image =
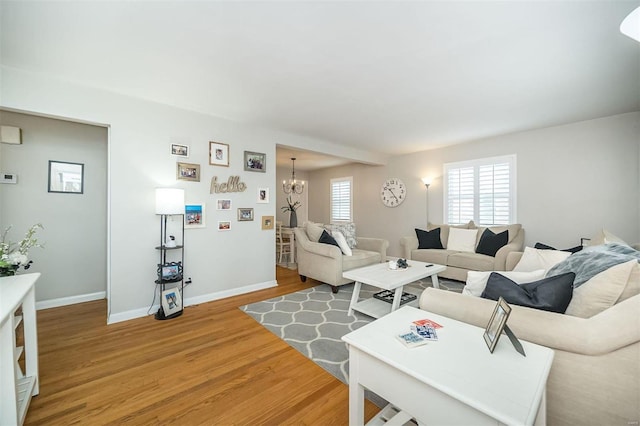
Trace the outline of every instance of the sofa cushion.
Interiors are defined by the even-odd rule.
[[[476,253],[456,252],[448,256],[446,265],[459,268],[480,271],[491,271],[495,270],[495,258],[490,256]]]
[[[312,222],[306,222],[305,226],[305,230],[310,241],[314,242],[318,242],[322,234],[325,229],[323,228],[321,224],[319,224]]]
[[[514,224],[498,226],[486,227],[477,227],[472,223],[471,227],[475,227],[478,231],[478,239],[477,243],[479,243],[481,237],[486,229],[490,229],[494,234],[498,234],[507,230],[508,234],[508,239],[507,244],[512,242],[513,240],[521,230],[522,226],[521,224]]]
[[[343,256],[343,271],[351,270],[357,268],[370,265],[375,263],[379,263],[382,261],[380,253],[372,251],[357,249],[352,249],[352,256]]]
[[[323,230],[323,232],[320,237],[318,241],[320,243],[333,245],[337,247],[339,247],[339,245],[335,239],[325,230]]]
[[[539,280],[543,278],[546,271],[543,269],[529,272],[499,271],[468,271],[467,276],[466,285],[462,290],[462,294],[472,295],[470,296],[480,297],[486,287],[487,282],[491,274],[495,272],[508,278],[519,284],[531,282]]]
[[[352,256],[352,250],[348,245],[346,240],[344,236],[341,232],[337,231],[334,231],[332,235],[340,248],[343,254],[347,256]]]
[[[441,231],[441,243],[444,248],[447,248],[447,244],[449,236],[449,232],[450,228],[465,229],[470,229],[471,226],[475,226],[472,221],[471,221],[466,224],[457,225],[439,224],[434,224],[428,223],[427,230],[430,231],[440,227]]]
[[[422,229],[415,228],[416,235],[418,239],[419,244],[417,249],[442,249],[444,248],[441,241],[441,228],[436,228],[430,231],[420,230]]]
[[[535,250],[536,249],[547,250],[559,250],[551,246],[538,242],[534,245]],[[562,249],[559,251],[564,251],[572,253],[576,253],[580,251],[585,247],[581,245],[566,249]]]
[[[451,228],[449,231],[449,237],[447,243],[447,249],[457,251],[467,252],[474,253],[475,251],[477,233],[477,229],[465,229]]]
[[[507,303],[549,311],[559,313],[565,312],[571,300],[573,291],[573,282],[575,275],[572,271],[564,274],[545,278],[534,282],[519,285],[505,276],[495,273],[491,274],[484,291],[481,297],[493,300],[497,300],[502,296]]]
[[[413,250],[411,253],[411,259],[416,260],[421,262],[432,263],[442,265],[448,265],[448,257],[453,254],[457,253],[457,252],[444,249],[422,249],[420,250]]]
[[[344,236],[346,240],[349,247],[353,249],[357,246],[356,233],[356,228],[355,223],[351,222],[345,223],[334,223],[330,225],[326,225],[325,228],[331,232],[337,231],[341,232]]]
[[[514,271],[523,272],[541,269],[549,270],[556,265],[564,260],[572,254],[570,253],[562,251],[544,250],[540,250],[529,247],[525,247],[524,252],[520,260],[513,269]]]
[[[497,234],[492,231],[492,230],[488,228],[484,230],[481,236],[475,251],[478,253],[483,254],[494,257],[499,249],[504,246],[508,243],[508,231],[506,230]]]
[[[585,318],[589,318],[607,309],[615,304],[620,297],[628,282],[632,271],[638,263],[634,260],[616,265],[604,271],[599,273],[577,288],[573,292],[573,297],[565,313],[569,315]]]
[[[632,297],[640,294],[640,264],[636,263],[630,274],[629,280],[617,302],[619,303]]]

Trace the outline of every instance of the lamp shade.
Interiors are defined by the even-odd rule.
[[[426,186],[430,186],[430,185],[432,181],[433,180],[429,177],[424,177],[423,176],[422,181],[425,185]]]
[[[640,7],[638,7],[629,14],[622,22],[620,27],[620,31],[627,36],[637,41],[640,41]]]
[[[184,189],[174,188],[156,188],[156,202],[155,213],[168,215],[173,214],[184,214],[185,205],[184,200]]]

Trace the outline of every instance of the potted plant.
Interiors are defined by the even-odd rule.
[[[43,228],[41,224],[35,224],[27,232],[25,236],[20,242],[14,243],[7,240],[7,235],[11,227],[6,228],[1,236],[0,243],[0,277],[5,276],[10,276],[15,275],[18,270],[21,266],[25,269],[29,269],[33,261],[28,260],[28,253],[30,248],[35,247],[43,247],[34,236],[37,230]]]
[[[297,227],[297,216],[296,211],[301,205],[300,201],[293,201],[290,195],[286,200],[287,205],[280,208],[284,212],[290,211],[290,220],[289,227],[293,228]]]

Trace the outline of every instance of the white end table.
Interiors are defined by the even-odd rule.
[[[430,276],[434,288],[439,288],[439,284],[437,274],[444,271],[446,267],[442,265],[430,264],[412,260],[407,260],[410,267],[403,269],[391,270],[386,262],[355,269],[344,272],[342,277],[355,281],[355,284],[351,301],[348,311],[348,315],[352,315],[354,310],[375,318],[379,318],[399,308],[404,285]],[[360,291],[363,283],[387,290],[394,290],[393,302],[389,303],[373,298],[366,299],[358,302]]]
[[[545,387],[554,355],[552,349],[522,341],[527,357],[520,355],[505,335],[501,337],[493,353],[490,353],[483,339],[484,329],[411,307],[406,306],[342,337],[349,347],[349,424],[353,426],[364,424],[364,388],[368,389],[388,401],[400,411],[399,417],[400,423],[413,417],[419,424],[438,425],[529,425],[546,423]],[[408,331],[412,321],[427,318],[437,322],[444,327],[437,330],[438,340],[419,347],[408,348],[394,337],[398,334]]]

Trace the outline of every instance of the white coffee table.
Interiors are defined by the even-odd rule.
[[[355,286],[348,312],[351,316],[355,310],[375,318],[378,318],[396,310],[400,305],[400,299],[403,292],[403,286],[410,283],[430,276],[434,288],[439,288],[437,274],[444,271],[446,267],[442,265],[430,264],[418,261],[408,260],[409,267],[405,269],[390,270],[387,263],[380,263],[343,272],[343,277],[355,281]],[[394,290],[393,302],[389,303],[373,298],[358,301],[362,284],[366,284],[387,290]]]
[[[411,307],[406,306],[342,337],[349,347],[349,422],[351,426],[362,425],[364,420],[364,388],[368,389],[388,401],[400,412],[395,420],[402,424],[413,417],[421,425],[521,425],[546,424],[545,389],[554,354],[549,348],[522,341],[526,357],[518,353],[504,334],[500,339],[494,351],[490,353],[483,339],[484,329]],[[444,327],[437,330],[438,340],[419,347],[409,348],[395,338],[396,334],[408,331],[411,323],[420,319],[431,319]],[[375,417],[370,424],[377,424]]]

